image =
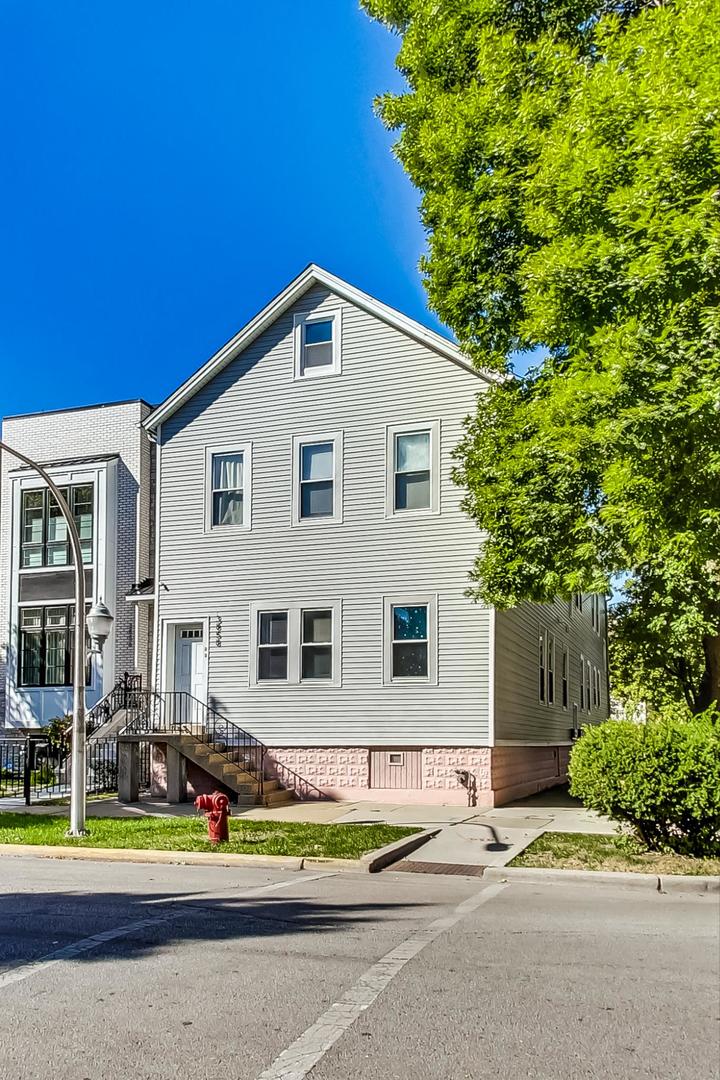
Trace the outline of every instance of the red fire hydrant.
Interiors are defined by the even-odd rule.
[[[196,809],[204,811],[207,818],[209,839],[211,844],[216,845],[221,842],[229,841],[229,829],[228,825],[229,811],[229,801],[228,796],[218,791],[209,794],[203,794],[196,797],[195,802]]]

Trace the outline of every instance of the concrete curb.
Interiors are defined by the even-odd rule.
[[[376,873],[416,850],[442,831],[441,827],[433,827],[393,842],[384,847],[368,853],[359,860],[363,870],[370,873]]]
[[[664,893],[720,894],[720,877],[683,875],[666,875],[626,872],[581,871],[538,868],[485,867],[482,880],[515,882],[522,884],[611,885],[649,892]]]
[[[288,870],[319,869],[350,871],[362,873],[375,873],[420,847],[439,832],[440,828],[433,828],[401,839],[369,853],[357,860],[347,859],[238,854],[217,852],[170,851],[147,849],[76,847],[75,846],[45,845],[0,844],[0,855],[96,861],[231,867],[256,867]]]
[[[0,844],[0,856],[29,856],[41,858],[153,864],[170,864],[231,867],[260,867],[293,870],[301,870],[305,861],[302,857],[280,856],[268,856],[212,852],[170,851],[148,849],[102,848],[42,845]]]

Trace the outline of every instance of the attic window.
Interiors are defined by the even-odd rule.
[[[329,314],[317,314],[295,317],[295,354],[294,375],[296,379],[307,378],[340,373],[340,312],[334,312]]]

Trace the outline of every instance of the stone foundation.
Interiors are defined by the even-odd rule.
[[[332,799],[339,800],[488,807],[500,805],[566,782],[570,746],[478,746],[474,747],[422,747],[421,787],[412,788],[371,787],[370,747],[270,747],[266,776],[273,777],[273,761],[288,768]],[[152,756],[152,795],[165,798],[167,791],[166,744],[154,744]],[[192,762],[187,762],[187,798],[192,799],[199,794],[212,792],[222,785]]]
[[[269,749],[270,758],[289,768],[333,799],[341,800],[478,806],[485,807],[499,805],[565,782],[570,747],[513,746],[479,747],[426,747],[422,749],[422,786],[417,788],[383,788],[370,786],[370,749],[366,747],[278,747]],[[468,773],[466,784],[459,772]]]

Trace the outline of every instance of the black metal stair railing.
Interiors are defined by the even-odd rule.
[[[267,765],[272,774],[287,787],[292,787],[301,798],[327,799],[325,794],[298,774],[271,758],[265,744],[203,702],[184,691],[164,692],[142,691],[134,695],[126,707],[128,722],[122,730],[121,735],[190,735],[197,743],[212,747],[212,753],[219,754],[228,762],[239,767],[252,776],[258,785],[258,793],[262,796]]]
[[[142,674],[130,674],[126,672],[116,683],[112,690],[102,698],[86,714],[86,735],[96,734],[101,727],[108,722],[122,709],[127,709],[137,702],[138,695],[142,695]]]

